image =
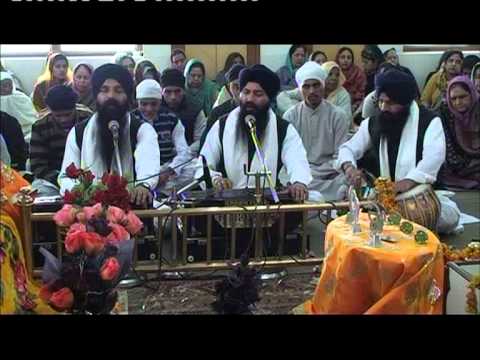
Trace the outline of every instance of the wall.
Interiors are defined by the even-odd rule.
[[[2,61],[6,68],[14,72],[20,79],[27,92],[30,94],[37,78],[43,70],[45,62],[45,57],[4,57]],[[415,76],[420,87],[422,89],[424,85],[424,81],[428,73],[436,68],[441,53],[431,52],[418,52],[414,53],[400,53],[399,55],[401,64],[410,68]],[[260,45],[260,61],[274,71],[285,64],[286,55],[290,46],[289,44],[275,45]],[[144,57],[149,59],[162,71],[170,65],[169,57],[171,45],[144,45]],[[212,65],[209,68],[209,77],[213,78],[218,70],[223,66],[223,53],[226,51],[234,50],[225,45],[208,45],[215,47],[215,59],[211,60]],[[111,61],[112,56],[70,56],[69,58],[73,66],[82,60],[90,63],[96,67],[104,63]],[[341,45],[326,45],[313,45],[313,50],[320,49],[324,50],[331,60]],[[403,45],[379,45],[382,51],[395,46],[401,52]],[[362,45],[351,45],[356,55],[360,50]],[[243,45],[235,45],[235,47],[241,47],[240,52],[246,51]],[[479,51],[474,52],[465,52],[465,54],[475,54],[480,55]],[[359,64],[359,59],[356,59],[356,63]],[[221,56],[217,54],[221,52]]]
[[[163,71],[170,66],[170,61],[171,45],[143,45],[143,56],[153,62],[159,71]]]
[[[291,45],[260,45],[260,62],[274,71],[277,71],[281,66],[285,65],[286,57],[288,53],[289,49]]]

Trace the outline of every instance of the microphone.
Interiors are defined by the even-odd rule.
[[[211,176],[209,168],[204,155],[200,155],[202,159],[203,169],[203,177],[206,184],[206,188],[208,189],[212,189],[213,187],[212,179]]]
[[[256,120],[255,116],[249,114],[245,116],[245,122],[250,129],[251,130],[255,127],[256,121]]]
[[[119,138],[119,122],[115,120],[111,120],[108,124],[108,128],[112,134],[112,136],[114,140],[118,140]]]
[[[118,145],[119,135],[119,122],[115,120],[111,120],[108,124],[108,128],[112,134],[112,136],[114,144],[115,157],[120,177],[124,175],[123,174],[120,157]]]

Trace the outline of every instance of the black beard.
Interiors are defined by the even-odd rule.
[[[108,127],[108,123],[113,120],[117,120],[119,123],[119,133],[122,134],[126,121],[126,115],[128,111],[128,102],[121,104],[114,99],[109,99],[101,105],[97,100],[98,121],[101,137],[102,156],[107,169],[110,169],[113,153],[114,146],[112,134]],[[123,142],[119,141],[118,147],[121,148]]]
[[[379,119],[380,135],[386,136],[387,140],[396,140],[400,139],[403,129],[407,121],[410,111],[408,107],[405,107],[405,109],[395,114],[387,111],[381,112],[378,118]]]
[[[256,120],[256,135],[260,142],[263,140],[268,122],[268,115],[270,106],[269,102],[265,107],[260,108],[251,103],[248,103],[249,106],[256,106],[254,111],[247,110],[246,107],[247,103],[240,102],[240,110],[238,120],[238,134],[243,137],[246,137],[250,142],[250,129],[244,120],[247,115],[253,115]]]

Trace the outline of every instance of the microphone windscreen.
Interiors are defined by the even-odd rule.
[[[256,118],[252,115],[250,114],[245,116],[245,121],[247,125],[249,128],[253,128],[254,127],[256,123]]]

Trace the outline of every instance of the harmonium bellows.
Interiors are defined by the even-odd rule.
[[[216,192],[206,191],[193,191],[182,194],[183,202],[186,207],[243,207],[256,205],[255,189],[230,189]],[[245,212],[229,215],[213,215],[217,222],[224,228],[250,228],[255,227],[256,222],[256,218],[252,213],[245,210]],[[275,213],[274,208],[271,213],[266,216],[262,221],[262,227],[271,227],[279,218],[281,214]],[[287,192],[278,194],[281,204],[294,204],[296,203]],[[264,203],[273,205],[275,204],[270,189],[264,191]]]

